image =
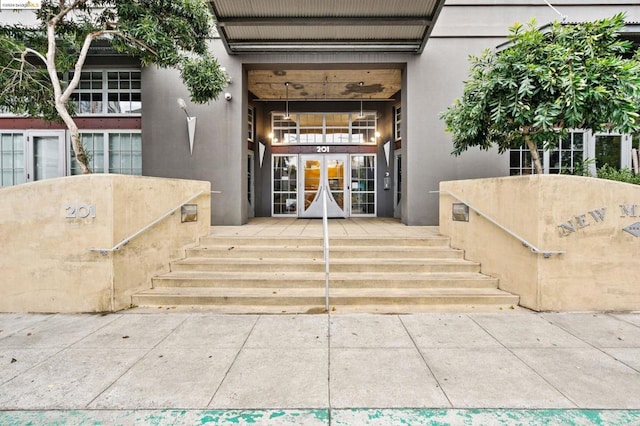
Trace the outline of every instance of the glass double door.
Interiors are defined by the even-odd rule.
[[[343,218],[349,216],[349,189],[347,176],[348,154],[323,154],[321,155],[300,155],[302,171],[299,198],[302,201],[299,206],[298,217],[309,218],[323,218],[323,196],[327,194],[327,216],[333,218]]]

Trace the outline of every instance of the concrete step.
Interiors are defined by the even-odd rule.
[[[224,259],[204,257],[191,257],[177,261],[171,263],[171,271],[184,271],[273,272],[324,272],[325,268],[324,262],[321,258],[315,259],[272,259]],[[373,262],[369,259],[332,259],[330,265],[330,271],[335,272],[388,272],[401,271],[410,273],[431,272],[480,272],[480,264],[461,259],[377,259]]]
[[[325,288],[325,272],[282,272],[276,273],[258,272],[244,273],[232,272],[180,271],[161,275],[153,278],[153,287],[201,287],[264,288]],[[450,273],[409,273],[403,272],[381,273],[355,273],[343,272],[330,274],[330,288],[364,288],[372,286],[379,288],[445,288],[449,287],[462,288],[497,288],[499,280],[479,273],[454,272]]]
[[[292,259],[323,259],[323,247],[305,246],[290,248],[284,248],[260,245],[210,245],[187,249],[186,253],[188,257],[244,258],[267,259],[286,257]],[[464,255],[464,251],[443,247],[413,247],[409,250],[403,246],[330,246],[330,259],[364,258],[373,259],[385,258],[390,259],[445,259],[449,258],[462,259]]]
[[[132,303],[139,306],[208,307],[223,313],[324,313],[325,299],[325,270],[322,236],[293,237],[271,236],[212,235],[203,239],[198,247],[188,248],[184,259],[170,262],[171,272],[152,278],[152,288],[132,296]],[[363,237],[331,237],[330,242],[330,303],[338,312],[368,312],[391,313],[428,312],[443,310],[476,311],[481,307],[492,309],[511,309],[518,304],[518,297],[498,289],[498,280],[481,274],[479,264],[464,259],[464,251],[450,248],[448,238],[436,236],[416,237]]]
[[[278,307],[285,310],[291,307],[309,306],[322,308],[325,303],[324,289],[260,288],[209,288],[193,287],[165,288],[152,289],[140,292],[132,296],[132,303],[137,306],[198,305],[236,305],[240,311],[243,306],[265,306]],[[430,305],[517,305],[518,297],[500,290],[487,288],[477,289],[457,288],[435,289],[393,289],[383,288],[343,289],[330,290],[330,305],[399,305],[403,306]]]
[[[322,234],[316,237],[296,237],[274,236],[223,236],[209,235],[200,240],[200,246],[214,246],[216,245],[227,246],[259,245],[271,247],[272,249],[316,246],[321,248],[323,244]],[[449,247],[450,241],[448,237],[441,236],[421,237],[396,237],[392,236],[384,237],[373,237],[357,236],[355,237],[330,237],[329,242],[329,246],[373,246],[377,247],[394,246],[419,247]]]

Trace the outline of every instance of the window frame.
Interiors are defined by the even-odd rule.
[[[278,146],[289,146],[300,145],[304,146],[325,145],[352,145],[356,146],[377,145],[376,137],[377,133],[378,118],[376,111],[364,111],[364,120],[373,124],[363,126],[355,125],[356,122],[362,120],[359,112],[317,112],[295,113],[290,114],[290,119],[284,119],[286,113],[275,111],[271,113],[271,134],[272,144]],[[336,114],[348,116],[348,121],[344,126],[327,124],[327,116]],[[304,126],[301,125],[302,117],[306,115],[322,116],[322,125]],[[331,137],[333,140],[329,140],[328,135],[339,135],[339,133],[326,133],[332,129],[344,129],[348,135],[348,139],[345,143],[344,139]],[[302,136],[308,134],[322,136],[310,142],[302,142]],[[354,142],[354,134],[372,135],[372,137],[364,138],[362,142]],[[304,130],[320,130],[322,133],[305,133]],[[286,139],[296,141],[292,142],[284,141],[284,135],[290,135]]]
[[[86,88],[82,88],[83,79],[79,82],[78,86],[74,91],[72,97],[78,95],[87,94],[100,93],[102,98],[102,107],[100,112],[82,112],[76,111],[76,116],[80,117],[95,116],[107,116],[111,117],[118,116],[131,116],[138,117],[142,115],[142,69],[133,67],[113,68],[94,68],[90,67],[82,70],[81,73],[101,73],[101,89]],[[110,112],[109,105],[109,94],[128,94],[130,98],[129,102],[135,102],[131,100],[132,94],[139,94],[140,100],[140,105],[139,112]],[[128,88],[120,88],[121,82],[126,81],[120,79],[120,73],[129,73]],[[74,71],[67,71],[64,75],[66,81],[70,81],[73,75]],[[118,80],[109,80],[109,73],[118,73]],[[117,82],[118,88],[110,88],[111,82]],[[133,79],[132,77],[135,72],[139,75],[139,79]],[[138,82],[137,88],[134,88],[134,82]]]
[[[124,174],[137,176],[142,175],[142,131],[139,129],[84,129],[80,130],[81,137],[85,134],[103,134],[103,159],[104,163],[102,169],[102,173],[109,174]],[[140,154],[141,158],[140,167],[140,174],[136,174],[116,172],[111,172],[111,161],[112,153],[109,146],[110,138],[112,134],[127,134],[131,135],[135,134],[140,135]],[[67,176],[73,176],[73,168],[72,164],[74,160],[74,152],[71,143],[70,134],[67,138],[67,167],[66,172]]]

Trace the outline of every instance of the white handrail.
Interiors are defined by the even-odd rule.
[[[201,191],[196,194],[192,196],[175,207],[165,213],[150,223],[131,235],[125,238],[111,248],[97,248],[91,247],[87,249],[90,251],[99,251],[102,255],[106,255],[107,253],[117,251],[123,246],[129,243],[133,239],[146,231],[169,216],[173,214],[185,204],[197,198],[208,191]],[[218,191],[211,191],[212,193],[216,193]]]
[[[325,310],[329,313],[329,272],[330,268],[329,255],[329,245],[328,224],[327,203],[328,193],[328,189],[325,185],[323,188],[323,248],[324,252],[325,272]]]
[[[528,248],[535,254],[542,254],[544,258],[548,258],[555,254],[563,254],[567,252],[563,250],[558,250],[556,251],[539,249],[529,242],[504,226],[499,223],[464,200],[458,196],[447,190],[443,190],[441,191],[430,191],[430,193],[445,193],[463,203],[473,210],[479,215],[483,217],[487,220],[501,229],[513,237],[519,240],[524,246]]]

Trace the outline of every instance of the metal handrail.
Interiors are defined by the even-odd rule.
[[[563,254],[567,252],[564,250],[546,250],[540,249],[535,246],[514,232],[502,225],[486,214],[476,208],[458,196],[447,190],[440,191],[430,191],[430,193],[445,193],[449,195],[468,206],[468,207],[487,220],[521,242],[523,246],[528,248],[535,254],[542,254],[544,258],[550,258],[554,254]]]
[[[324,253],[325,273],[325,310],[329,313],[329,273],[330,269],[329,252],[328,218],[327,210],[328,188],[325,186],[323,186],[323,249]]]
[[[121,247],[127,244],[132,240],[166,218],[172,215],[185,204],[197,198],[208,191],[201,191],[182,202],[178,205],[165,213],[153,221],[131,235],[125,238],[111,248],[97,248],[91,247],[87,249],[90,251],[99,251],[103,256],[110,252],[114,252],[120,250]],[[219,191],[211,191],[211,193],[216,193]]]

